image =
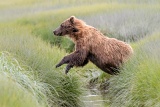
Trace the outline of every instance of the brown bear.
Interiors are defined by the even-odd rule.
[[[67,35],[72,39],[75,44],[75,51],[72,53],[64,57],[56,66],[57,67],[61,66],[63,64],[67,64],[65,72],[67,74],[70,69],[74,66],[79,67],[79,66],[83,66],[85,65],[90,61],[96,65],[99,68],[105,72],[106,72],[112,75],[115,74],[117,74],[119,72],[119,68],[122,64],[128,60],[131,55],[132,55],[133,51],[130,45],[122,41],[118,40],[114,38],[110,38],[106,36],[105,36],[98,30],[93,27],[88,25],[83,21],[79,19],[78,19],[74,16],[72,16],[66,20],[54,31],[53,30],[54,35],[58,36],[62,36]]]

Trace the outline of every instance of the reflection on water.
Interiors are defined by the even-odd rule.
[[[91,89],[91,91],[90,89],[84,97],[83,95],[83,101],[85,105],[85,107],[109,107],[108,104],[109,101],[102,96],[99,90],[95,89]]]

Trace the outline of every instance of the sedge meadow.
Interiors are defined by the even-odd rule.
[[[160,0],[101,0],[29,0],[25,1],[21,0],[6,0],[4,1],[0,0],[0,70],[0,107],[160,107],[160,58]],[[100,30],[105,35],[109,37],[113,37],[126,42],[132,46],[134,50],[134,54],[130,60],[121,68],[120,74],[111,76],[103,72],[91,63],[82,68],[73,68],[66,76],[64,72],[65,66],[56,69],[55,66],[63,57],[74,50],[74,44],[67,38],[62,38],[54,36],[53,31],[64,20],[73,15],[83,20],[88,24]]]

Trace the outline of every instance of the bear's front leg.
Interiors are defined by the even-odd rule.
[[[74,66],[78,66],[76,67],[81,66],[83,66],[87,64],[88,62],[87,56],[87,52],[84,50],[76,50],[76,51],[69,55],[64,57],[59,63],[59,64],[56,65],[56,68],[59,67],[64,64],[68,64],[66,67],[66,71],[65,69],[66,75],[70,69]]]
[[[69,71],[74,65],[70,64],[69,63],[66,67],[65,72],[66,75]]]
[[[61,65],[69,63],[70,58],[68,57],[70,56],[65,56],[56,66],[56,68],[61,66]]]
[[[72,67],[73,69],[74,64],[76,64],[74,60],[71,60],[68,65],[67,65],[65,70],[65,74],[67,74]],[[82,64],[78,65],[75,66],[83,66],[87,64],[88,63],[88,59],[86,58],[84,62]]]

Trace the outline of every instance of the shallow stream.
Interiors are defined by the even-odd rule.
[[[95,89],[91,89],[93,90],[88,90],[87,94],[84,96],[83,97],[83,101],[85,105],[85,107],[110,107],[107,105],[109,101],[102,96],[99,90]]]

